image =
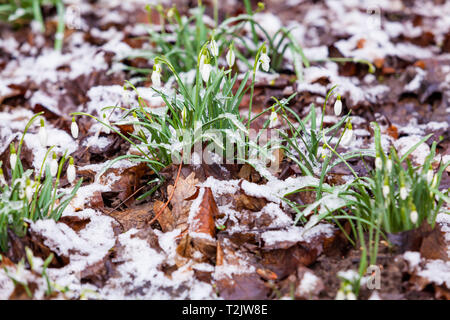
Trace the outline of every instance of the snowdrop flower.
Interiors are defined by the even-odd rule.
[[[206,53],[203,53],[200,59],[200,62],[199,67],[200,71],[203,81],[208,82],[212,68],[212,67],[209,63]]]
[[[79,133],[79,129],[77,124],[75,120],[75,117],[72,118],[71,129],[71,133],[73,138],[76,139],[78,138]]]
[[[438,181],[438,177],[437,174],[435,174],[432,180],[431,187],[432,188],[436,188],[437,186]]]
[[[227,63],[231,69],[235,62],[235,55],[234,50],[232,45],[231,44],[227,53],[226,58]]]
[[[337,99],[334,105],[334,112],[336,116],[339,116],[341,114],[342,110],[342,104],[340,95],[338,95]]]
[[[270,57],[266,54],[268,53],[262,52],[260,56],[259,61],[261,64],[262,70],[266,72],[268,72],[270,68]]]
[[[182,121],[184,125],[186,122],[187,115],[187,111],[186,106],[184,106],[182,112]]]
[[[40,128],[38,134],[40,143],[43,148],[45,148],[47,145],[48,136],[45,127],[44,119],[42,117],[40,120]]]
[[[406,200],[406,199],[408,196],[408,192],[407,188],[403,185],[402,187],[401,185],[400,192],[400,197],[402,200]]]
[[[153,71],[151,76],[152,84],[156,87],[161,87],[161,73],[162,69],[159,63],[155,63],[153,67]]]
[[[106,124],[102,126],[103,131],[107,134],[110,134],[111,130],[109,127],[111,125],[108,118],[107,117],[105,113],[103,113],[102,116],[102,121]]]
[[[387,171],[390,172],[391,172],[392,168],[392,161],[390,157],[387,161],[386,166],[387,164]]]
[[[12,170],[14,170],[16,166],[17,160],[17,155],[15,149],[13,145],[11,145],[10,158],[10,165]]]
[[[412,212],[410,214],[410,218],[412,223],[415,224],[417,223],[418,219],[418,214],[416,210],[415,211],[415,207]]]
[[[390,191],[390,189],[388,184],[385,184],[382,189],[383,195],[386,199],[389,195]]]
[[[434,175],[434,173],[432,169],[430,168],[427,173],[427,180],[428,184],[432,183]]]
[[[382,160],[380,156],[377,156],[375,160],[375,165],[376,169],[381,170],[382,168]]]
[[[50,173],[52,177],[55,177],[58,171],[58,162],[56,158],[56,154],[54,153],[53,152],[53,157],[50,163]]]
[[[74,181],[76,177],[76,171],[74,165],[74,161],[72,157],[70,157],[69,161],[69,165],[67,171],[67,178],[70,184],[71,182],[71,185]]]
[[[0,168],[0,186],[2,185],[6,185],[6,181],[4,176],[2,168]]]
[[[28,201],[31,201],[34,193],[33,190],[33,188],[29,179],[27,179],[25,191],[25,195]]]
[[[170,19],[174,17],[175,13],[175,8],[173,7],[169,9],[167,13],[167,17]]]
[[[219,54],[219,49],[217,43],[213,38],[210,42],[210,48],[211,54],[215,57],[217,57]]]
[[[270,117],[269,128],[273,128],[277,126],[279,123],[278,117],[276,112],[274,111],[272,111]]]
[[[345,147],[349,147],[353,140],[353,131],[350,123],[350,126],[345,130],[341,140],[341,144]]]

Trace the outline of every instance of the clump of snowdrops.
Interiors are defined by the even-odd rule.
[[[33,179],[33,170],[24,170],[20,157],[24,138],[28,130],[36,119],[38,119],[44,113],[38,113],[32,117],[25,127],[24,132],[16,150],[14,143],[10,145],[10,164],[11,173],[9,181],[6,180],[2,169],[2,164],[0,161],[0,251],[6,251],[8,247],[8,230],[10,230],[20,237],[23,237],[26,233],[29,222],[35,221],[39,219],[51,219],[58,220],[69,203],[74,197],[82,182],[81,178],[70,191],[66,192],[58,190],[64,164],[69,160],[69,165],[67,171],[67,179],[71,184],[75,184],[76,174],[73,159],[65,154],[58,160],[55,153],[52,154],[52,158],[49,164],[46,161],[52,151],[53,147],[47,149],[44,159],[38,174],[35,174]],[[44,121],[41,117],[40,126],[38,135],[42,148],[47,148],[47,134]]]

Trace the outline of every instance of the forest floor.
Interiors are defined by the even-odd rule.
[[[100,124],[87,117],[76,118],[81,134],[73,140],[70,130],[72,112],[86,112],[100,117],[102,107],[111,106],[128,107],[138,102],[135,94],[124,94],[123,84],[134,75],[124,67],[151,68],[153,62],[142,58],[130,58],[130,52],[152,46],[147,37],[148,16],[144,7],[149,1],[99,1],[65,1],[77,6],[81,14],[78,28],[66,28],[62,54],[53,50],[54,20],[48,18],[44,35],[31,25],[16,29],[0,24],[0,156],[6,176],[11,142],[18,141],[28,120],[36,113],[44,111],[50,144],[59,155],[67,151],[75,160],[78,178],[83,178],[82,186],[58,222],[50,219],[31,222],[26,237],[20,238],[10,233],[9,249],[0,263],[0,299],[19,299],[28,297],[23,288],[14,284],[3,268],[13,270],[25,255],[25,247],[31,247],[35,258],[45,260],[51,252],[55,255],[47,271],[52,282],[69,290],[56,290],[51,297],[47,296],[45,279],[27,268],[21,271],[36,299],[55,298],[80,299],[334,299],[340,287],[339,273],[358,271],[361,249],[352,245],[335,224],[323,221],[304,233],[304,226],[294,226],[295,213],[280,200],[281,196],[296,189],[305,182],[292,162],[284,161],[272,179],[266,179],[248,165],[193,164],[168,166],[162,172],[166,180],[153,195],[142,200],[135,199],[151,188],[146,184],[154,174],[147,166],[123,159],[102,173],[107,162],[130,151],[130,145],[114,132],[99,132]],[[355,138],[354,144],[341,150],[373,148],[374,140],[370,121],[380,123],[383,147],[394,146],[400,154],[429,134],[434,135],[409,156],[414,164],[423,164],[433,141],[437,141],[437,157],[446,163],[450,157],[450,3],[446,1],[377,1],[377,7],[370,7],[371,1],[332,1],[291,0],[287,1],[266,1],[265,11],[254,16],[273,33],[282,26],[293,27],[292,35],[301,44],[307,58],[324,62],[313,62],[304,71],[304,81],[296,81],[292,67],[278,73],[258,72],[253,109],[255,114],[273,104],[271,97],[286,98],[297,91],[289,106],[301,117],[308,115],[310,103],[316,104],[320,116],[326,94],[333,84],[338,84],[345,114],[350,111]],[[393,247],[381,240],[377,263],[381,269],[381,285],[376,291],[361,285],[359,299],[450,299],[450,216],[440,212],[434,230],[425,225],[403,235],[399,245]],[[25,136],[22,160],[26,168],[38,170],[46,152],[39,144],[38,128],[35,124]],[[217,229],[210,233],[186,235],[183,229],[192,213],[202,219],[214,218]],[[137,92],[152,107],[160,107],[164,101],[153,96],[149,81],[136,82]],[[325,179],[328,184],[344,184],[352,174],[343,164],[335,167]],[[245,12],[241,1],[221,1],[220,17],[233,16]],[[373,158],[348,161],[359,175],[367,175],[374,166]],[[332,56],[368,60],[377,68],[373,74],[365,63],[327,61]],[[328,104],[323,122],[329,127],[339,121]],[[156,212],[170,197],[167,213],[151,224]],[[447,190],[450,185],[449,168],[443,174],[440,189]],[[302,193],[297,201],[307,204],[314,200],[309,193]],[[177,1],[179,12],[187,12],[188,1]],[[241,105],[243,114],[247,113],[248,99],[244,98]],[[61,189],[72,187],[62,176]]]

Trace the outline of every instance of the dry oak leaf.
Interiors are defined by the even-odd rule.
[[[193,201],[193,198],[197,192],[196,184],[198,183],[198,179],[195,178],[195,174],[193,171],[189,176],[184,179],[181,176],[174,191],[173,190],[174,187],[170,184],[167,188],[167,193],[171,195],[173,191],[173,196],[170,202],[172,206],[172,210],[170,212],[172,216],[171,218],[165,217],[168,222],[173,221],[173,228],[170,230],[171,226],[167,225],[167,231],[170,231],[177,228],[181,230],[181,232],[185,231],[188,227],[187,223],[191,206]],[[160,216],[169,214],[170,211],[166,211]]]
[[[189,231],[180,243],[177,249],[177,252],[184,257],[191,259],[196,251],[200,252],[201,256],[197,255],[196,259],[202,262],[215,260],[216,252],[215,227],[215,218],[219,213],[218,208],[211,190],[210,188],[201,188],[195,201],[195,206],[190,209],[190,215],[188,219],[189,227]]]

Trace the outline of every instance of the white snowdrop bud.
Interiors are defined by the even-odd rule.
[[[38,134],[40,143],[43,148],[47,147],[47,143],[48,137],[47,132],[45,126],[44,120],[42,117],[40,120],[40,128]]]
[[[0,186],[5,185],[6,185],[6,181],[4,176],[2,168],[0,168]]]
[[[15,149],[13,145],[11,145],[10,158],[10,162],[11,170],[14,170],[16,166],[17,162],[17,155]]]
[[[14,152],[14,154],[11,154],[10,157],[10,161],[11,169],[13,169],[14,170],[16,166],[17,160],[17,156]]]
[[[217,57],[219,54],[219,48],[216,41],[213,38],[210,42],[210,48],[211,54],[215,57]]]
[[[102,116],[102,120],[105,124],[102,129],[103,129],[103,130],[106,134],[110,134],[111,130],[109,126],[110,126],[110,122],[105,113],[103,113]]]
[[[279,124],[278,117],[277,113],[273,111],[272,110],[270,117],[269,128],[273,128],[277,126]]]
[[[417,223],[418,219],[418,214],[416,210],[413,210],[410,214],[410,218],[412,223],[415,224]]]
[[[342,110],[342,104],[340,96],[339,95],[334,105],[334,112],[336,116],[339,116],[341,114]]]
[[[33,188],[29,179],[27,179],[25,191],[25,195],[28,201],[31,201],[34,193],[33,190]]]
[[[72,118],[71,129],[71,133],[73,138],[76,139],[78,138],[79,133],[79,129],[77,124],[75,120],[75,117]]]
[[[74,165],[74,161],[72,157],[70,157],[69,161],[69,165],[67,171],[67,179],[71,184],[75,181],[76,175],[76,170]]]
[[[187,111],[186,106],[184,106],[182,112],[182,121],[184,125],[186,123],[187,115]]]
[[[392,164],[392,160],[389,158],[387,161],[386,166],[387,164],[387,171],[390,172],[391,172],[393,163]]]
[[[383,195],[386,199],[389,196],[390,192],[390,190],[389,185],[385,184],[387,185],[384,185],[382,189],[383,193]]]
[[[270,61],[271,61],[269,56],[265,53],[261,53],[259,61],[261,64],[262,69],[263,71],[268,72],[270,68]]]
[[[400,189],[400,197],[402,200],[406,200],[406,199],[408,196],[408,191],[406,187],[404,186],[403,185]]]
[[[53,157],[50,163],[50,173],[52,177],[55,177],[58,171],[58,162],[56,158],[56,154],[54,153],[53,152]]]
[[[381,157],[377,156],[375,160],[375,165],[376,169],[381,170],[382,168],[382,161]]]
[[[437,186],[438,180],[438,176],[439,175],[435,174],[432,180],[431,187],[432,188],[436,188]]]
[[[212,68],[212,67],[207,59],[206,53],[201,56],[199,67],[200,73],[202,77],[203,81],[208,82]]]
[[[427,182],[430,184],[432,181],[434,173],[432,169],[429,169],[427,173]]]
[[[353,130],[350,128],[346,130],[345,131],[343,135],[341,140],[341,144],[345,147],[346,147],[350,146],[353,140]]]
[[[230,68],[234,65],[235,61],[235,55],[234,51],[232,47],[230,47],[228,52],[227,53],[226,58],[227,64],[228,64]]]
[[[155,63],[153,67],[153,70],[151,78],[152,80],[152,84],[156,87],[161,87],[161,73],[162,69],[159,63]]]

